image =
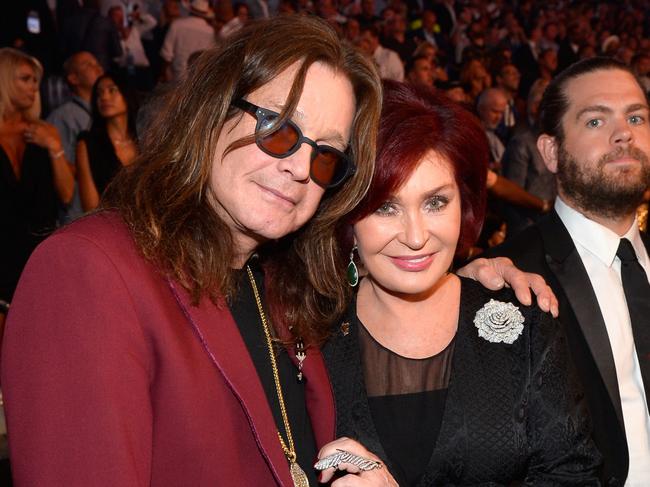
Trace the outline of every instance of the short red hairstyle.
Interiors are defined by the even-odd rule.
[[[377,156],[374,175],[368,193],[346,220],[349,227],[373,212],[399,190],[406,182],[426,154],[432,150],[451,164],[460,193],[462,216],[460,234],[456,252],[462,255],[474,244],[480,233],[485,213],[486,199],[486,183],[488,159],[488,142],[478,119],[459,104],[425,86],[386,81],[384,85],[384,98],[378,138]]]

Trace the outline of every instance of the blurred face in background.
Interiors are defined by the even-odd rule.
[[[360,27],[359,22],[355,19],[349,18],[345,25],[345,36],[347,40],[353,43],[357,42],[360,35]]]
[[[461,86],[455,86],[445,91],[445,95],[452,100],[461,103],[467,103],[467,95],[464,90]]]
[[[74,86],[78,86],[86,90],[91,90],[97,80],[103,73],[103,68],[92,54],[88,52],[82,52],[77,54],[74,60],[74,64],[71,72],[68,76],[69,82]]]
[[[521,77],[518,69],[512,64],[508,64],[502,68],[499,77],[502,87],[507,90],[511,92],[517,92],[520,82]]]
[[[558,66],[558,60],[556,51],[553,49],[548,49],[543,52],[540,59],[540,63],[543,68],[547,69],[551,72],[555,72]]]
[[[428,10],[424,10],[422,14],[422,28],[426,31],[433,32],[437,21],[436,14],[432,11]]]
[[[379,45],[379,41],[377,37],[369,30],[364,30],[359,38],[358,46],[361,51],[368,56],[372,56]]]
[[[433,67],[429,60],[425,58],[420,58],[415,60],[412,68],[407,75],[409,83],[431,86],[434,78]]]
[[[492,89],[487,92],[482,100],[480,100],[477,109],[481,120],[484,126],[488,129],[494,130],[498,126],[502,119],[507,106],[507,99],[504,93],[499,89]]]
[[[124,12],[120,6],[116,6],[110,8],[108,12],[108,17],[116,26],[120,27],[124,27]]]
[[[164,15],[167,20],[170,21],[179,17],[181,13],[180,10],[180,5],[178,0],[167,0],[164,4],[163,9]]]
[[[375,7],[374,0],[362,0],[361,3],[361,9],[364,16],[370,17],[375,15]]]
[[[19,65],[14,74],[14,81],[13,92],[10,97],[14,109],[21,111],[26,110],[32,107],[36,99],[39,81],[36,72],[33,67],[25,63]]]
[[[98,82],[97,91],[97,100],[99,113],[104,118],[110,118],[126,114],[127,112],[127,107],[126,102],[119,88],[111,78],[105,77]]]

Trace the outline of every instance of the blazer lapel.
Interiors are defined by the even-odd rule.
[[[245,413],[262,455],[267,462],[279,485],[293,486],[286,458],[279,443],[276,430],[274,426],[275,422],[262,386],[245,344],[230,312],[226,306],[218,307],[207,299],[202,299],[198,306],[193,306],[189,295],[184,288],[169,279],[168,283],[174,296],[193,330],[216,369],[221,373],[233,394],[240,403]]]
[[[566,228],[555,211],[548,218],[542,220],[539,225],[546,252],[547,263],[559,282],[570,304],[604,382],[618,417],[622,429],[624,427],[620,396],[614,360],[605,323],[601,314],[597,299],[583,263]]]

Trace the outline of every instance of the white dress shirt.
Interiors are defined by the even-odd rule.
[[[215,45],[215,33],[213,28],[205,19],[191,15],[191,16],[174,20],[171,24],[163,43],[160,53],[161,57],[166,61],[171,63],[173,78],[176,80],[181,78],[185,73],[187,66],[187,62],[191,54],[195,52],[207,49]]]
[[[650,485],[650,419],[628,311],[621,278],[621,263],[616,254],[621,238],[626,238],[632,243],[639,262],[649,276],[650,261],[638,229],[636,219],[626,234],[621,237],[609,229],[587,218],[582,214],[570,207],[558,197],[555,204],[555,209],[568,231],[583,262],[595,293],[607,331],[616,369],[629,455],[629,468],[626,486],[638,487]]]
[[[373,53],[373,58],[378,68],[381,79],[388,79],[402,82],[404,79],[404,65],[396,52],[392,50],[379,45]]]
[[[148,67],[150,64],[145,52],[142,42],[142,36],[153,29],[158,24],[154,17],[146,13],[141,13],[139,22],[134,22],[126,39],[121,39],[121,43],[123,54],[116,60],[118,65],[122,67],[127,67],[131,62],[134,66],[141,67]]]

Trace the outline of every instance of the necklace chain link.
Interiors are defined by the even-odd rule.
[[[249,265],[246,268],[253,292],[262,324],[267,344],[277,395],[281,413],[287,438],[286,444],[279,430],[278,436],[282,449],[290,463],[295,463],[297,458],[292,435],[284,401],[277,364],[274,352],[269,325],[264,312],[259,292],[253,275]]]

